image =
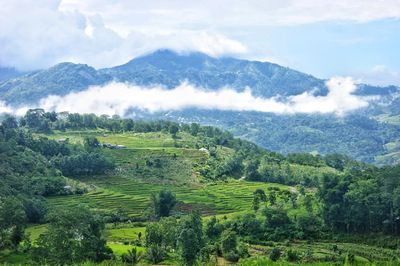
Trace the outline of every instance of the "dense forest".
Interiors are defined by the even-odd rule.
[[[288,261],[312,261],[306,254],[290,248],[284,252],[270,243],[299,240],[316,241],[343,237],[377,235],[392,239],[383,243],[373,243],[395,250],[399,248],[400,220],[400,165],[379,167],[355,161],[346,156],[335,154],[323,156],[300,153],[283,155],[263,149],[250,142],[235,138],[228,132],[213,127],[196,124],[182,124],[169,121],[139,121],[115,117],[47,112],[41,109],[31,109],[21,119],[7,115],[2,118],[0,129],[0,254],[6,250],[28,254],[30,263],[57,265],[106,261],[117,261],[131,265],[145,261],[156,264],[171,257],[185,265],[213,265],[213,258],[222,257],[231,262],[237,262],[254,255],[249,250],[249,245],[273,246],[268,256],[272,262],[283,258]],[[134,219],[118,211],[107,213],[85,206],[54,208],[48,205],[47,198],[56,196],[81,195],[94,189],[83,181],[89,176],[101,176],[112,177],[121,171],[117,161],[107,156],[110,149],[88,133],[81,144],[65,139],[54,140],[48,137],[57,132],[67,132],[75,130],[85,131],[102,130],[108,134],[162,132],[171,136],[175,147],[180,148],[179,134],[187,134],[195,140],[188,148],[203,149],[208,153],[206,161],[196,166],[202,183],[211,184],[233,179],[285,185],[290,188],[272,187],[254,190],[247,210],[234,215],[208,216],[198,210],[177,212],[179,201],[172,191],[164,189],[152,194],[149,199],[150,203],[144,215],[136,220],[146,223],[145,235],[138,237],[136,247],[118,258],[107,245],[104,230],[107,224],[125,223]],[[25,230],[32,224],[46,224],[48,229],[33,244]],[[146,169],[163,168],[163,158],[145,162]],[[348,253],[344,258],[350,263],[355,260],[354,254]],[[332,249],[340,255],[341,250],[333,245]],[[392,256],[393,266],[399,258]]]

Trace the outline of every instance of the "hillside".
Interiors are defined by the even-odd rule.
[[[139,121],[90,115],[45,113],[41,110],[32,110],[22,118],[18,127],[12,117],[7,117],[0,127],[0,157],[9,159],[1,161],[2,174],[5,178],[0,191],[0,218],[12,207],[15,215],[1,221],[3,237],[8,237],[8,232],[19,232],[17,228],[26,229],[34,246],[28,248],[22,238],[12,238],[0,247],[0,254],[8,263],[25,263],[32,259],[36,261],[59,261],[58,252],[68,252],[74,245],[67,249],[57,245],[59,238],[51,239],[65,230],[58,231],[57,226],[61,223],[76,231],[86,227],[81,219],[78,226],[68,220],[84,217],[95,222],[104,221],[104,234],[98,235],[100,243],[110,248],[115,257],[108,257],[113,265],[120,265],[132,248],[147,254],[154,248],[161,250],[161,257],[145,257],[150,264],[164,263],[174,265],[180,261],[181,248],[176,249],[178,233],[187,222],[199,221],[205,248],[210,248],[205,257],[235,262],[240,259],[239,265],[273,262],[265,257],[278,251],[283,254],[278,263],[297,262],[328,265],[349,259],[365,264],[381,262],[390,263],[400,256],[396,248],[400,244],[397,234],[399,226],[393,214],[398,215],[399,166],[380,168],[357,162],[338,154],[323,157],[306,154],[292,154],[285,156],[263,149],[249,142],[232,137],[230,133],[209,126],[202,127],[197,124],[179,124],[168,121]],[[174,199],[168,217],[157,216],[157,203],[165,193]],[[230,255],[221,247],[228,236],[237,239]],[[23,224],[22,214],[26,212],[29,224]],[[12,250],[14,242],[25,248]],[[60,249],[55,252],[45,253],[51,247]],[[161,245],[152,237],[161,237]]]
[[[39,100],[49,95],[65,95],[71,92],[86,90],[90,85],[103,85],[113,80],[121,82],[146,86],[159,84],[168,89],[172,89],[184,81],[208,90],[216,90],[226,85],[240,92],[249,87],[255,96],[268,97],[278,97],[284,101],[286,97],[306,92],[316,95],[324,95],[328,92],[324,80],[276,64],[231,58],[214,58],[200,53],[180,54],[167,50],[161,50],[136,58],[123,65],[110,68],[97,70],[87,65],[68,63],[62,63],[51,68],[27,74],[17,78],[0,82],[0,100],[12,106],[36,105]],[[400,163],[400,150],[397,144],[400,140],[400,124],[395,122],[399,120],[399,87],[394,86],[380,87],[363,84],[359,84],[355,95],[379,97],[370,103],[368,107],[352,111],[342,117],[331,114],[278,114],[258,112],[247,112],[193,109],[152,113],[134,109],[128,116],[146,119],[169,119],[177,121],[193,122],[221,127],[232,132],[237,136],[253,141],[267,149],[282,153],[306,152],[324,155],[330,153],[340,153],[362,161],[379,165]]]

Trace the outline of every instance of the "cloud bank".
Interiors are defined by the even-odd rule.
[[[335,1],[301,0],[262,1],[258,0],[241,1],[237,0],[171,1],[156,0],[152,1],[124,0],[35,0],[0,0],[0,66],[10,66],[22,70],[33,70],[46,68],[63,61],[88,64],[97,68],[110,67],[124,63],[137,56],[162,48],[169,48],[179,52],[198,51],[214,56],[231,55],[261,60],[266,59],[279,63],[306,70],[303,54],[308,62],[313,65],[321,64],[317,68],[328,68],[326,57],[319,61],[314,49],[308,45],[311,41],[316,47],[329,45],[343,38],[347,39],[349,30],[329,29],[315,32],[308,28],[296,36],[302,25],[314,25],[320,23],[359,24],[386,19],[393,20],[389,25],[395,25],[400,15],[400,0],[339,0]],[[392,44],[395,52],[398,27],[379,26],[378,30],[371,30],[366,34],[358,30],[350,33],[352,39],[363,39],[365,35],[370,39],[386,40],[383,44]],[[362,57],[378,57],[385,52],[375,49],[374,54],[369,51],[362,52]],[[334,47],[328,47],[328,51],[346,51],[341,45],[336,43]],[[282,29],[288,30],[290,36],[286,41],[282,33]],[[391,55],[385,62],[373,62],[373,64],[387,64],[393,60]],[[329,76],[338,71],[329,71],[320,76]],[[358,61],[358,56],[353,56],[347,61]],[[332,30],[334,34],[324,35]],[[382,35],[376,32],[390,32]],[[301,42],[306,39],[306,46]],[[331,62],[336,63],[334,57]]]
[[[128,116],[132,110],[139,110],[153,113],[161,111],[174,111],[192,108],[214,110],[270,112],[280,114],[311,113],[334,113],[338,115],[342,115],[349,111],[368,106],[370,98],[357,96],[352,94],[357,88],[352,79],[343,77],[335,77],[325,82],[330,92],[325,96],[315,96],[308,92],[298,95],[289,97],[284,101],[280,101],[277,97],[265,98],[253,96],[249,88],[239,92],[227,87],[214,91],[205,90],[184,82],[174,89],[168,90],[160,86],[148,87],[141,87],[123,83],[114,82],[104,86],[93,86],[84,91],[69,94],[65,96],[49,96],[41,100],[38,106],[48,111],[87,113]],[[23,115],[29,107],[15,109],[0,103],[0,112],[12,112],[18,115]]]
[[[168,25],[167,19],[162,23],[153,24],[151,16],[163,17],[159,14],[155,16],[154,11],[147,10],[145,24],[138,19],[138,14],[130,13],[124,18],[124,7],[114,2],[115,19],[125,21],[123,26],[115,26],[104,20],[103,14],[95,12],[82,12],[78,6],[66,8],[62,0],[22,0],[18,1],[0,0],[0,66],[9,66],[26,71],[46,68],[58,63],[68,61],[78,63],[85,63],[98,68],[122,64],[135,57],[162,48],[172,49],[179,52],[198,51],[214,56],[242,54],[247,51],[246,46],[234,39],[228,37],[222,33],[209,28],[194,29],[177,25]],[[92,3],[94,10],[98,5],[109,6],[105,3]],[[131,9],[138,11],[138,5]],[[27,9],[30,12],[22,12]]]

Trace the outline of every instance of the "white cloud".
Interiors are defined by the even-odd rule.
[[[293,111],[298,112],[311,113],[315,112],[326,113],[336,113],[341,115],[349,111],[368,106],[368,98],[355,96],[352,93],[356,91],[357,87],[354,83],[353,79],[349,77],[334,77],[327,81],[326,84],[329,90],[327,96],[314,96],[307,92],[300,95],[292,96],[290,99],[293,104]]]
[[[5,102],[1,101],[0,102],[0,114],[5,113],[12,113],[14,112],[13,108],[12,108],[7,105],[6,104]]]
[[[378,85],[382,86],[386,86],[395,84],[396,85],[400,85],[400,71],[397,71],[390,68],[384,65],[376,65],[369,71],[367,71],[363,73],[355,73],[354,76],[358,77],[359,82],[370,84]]]
[[[122,32],[128,32],[132,24],[150,29],[169,28],[178,26],[195,28],[200,27],[230,27],[280,25],[294,25],[334,20],[339,21],[365,22],[385,18],[400,18],[400,0],[394,0],[340,0],[332,1],[310,0],[283,0],[279,1],[271,0],[250,0],[246,1],[236,0],[213,0],[193,1],[175,0],[171,1],[157,0],[148,1],[130,0],[109,1],[105,0],[88,0],[84,1],[74,0],[63,0],[61,8],[65,10],[79,10],[86,14],[101,14],[110,26]]]
[[[45,68],[63,61],[70,61],[78,63],[85,63],[98,67],[107,67],[125,63],[134,57],[159,48],[170,48],[179,51],[200,51],[215,56],[230,54],[236,54],[246,52],[246,47],[239,42],[211,30],[189,30],[173,27],[169,28],[160,27],[158,31],[150,31],[136,23],[134,18],[129,24],[129,31],[125,34],[121,33],[108,25],[100,14],[95,13],[91,14],[82,12],[78,9],[64,9],[60,8],[61,1],[42,0],[36,1],[23,0],[19,1],[10,1],[0,0],[0,66],[12,66],[22,70],[30,70],[40,68]],[[22,10],[30,10],[21,14]]]
[[[36,0],[21,0],[17,1],[0,0],[0,65],[17,67],[22,70],[28,70],[48,67],[62,61],[85,63],[98,67],[108,67],[124,63],[136,56],[160,48],[170,48],[180,51],[197,50],[214,56],[243,54],[248,52],[247,45],[251,46],[252,40],[244,44],[239,40],[246,40],[244,36],[250,27],[260,36],[265,35],[265,27],[279,25],[296,25],[327,21],[341,21],[364,22],[386,18],[400,18],[400,0],[339,0],[335,1],[305,0],[260,1],[218,0],[192,1],[174,0],[170,1],[158,0],[150,1],[128,0]],[[268,44],[264,43],[258,45],[262,53],[266,52]],[[270,53],[265,57],[275,56]]]
[[[141,87],[123,83],[113,83],[103,86],[93,86],[84,91],[69,94],[65,96],[48,96],[40,101],[39,107],[49,111],[61,112],[65,111],[83,113],[94,113],[98,115],[104,114],[111,115],[117,114],[121,116],[127,115],[132,108],[150,112],[178,110],[189,108],[209,109],[239,111],[250,111],[269,112],[281,114],[306,113],[334,113],[342,115],[349,111],[368,106],[368,98],[351,95],[357,89],[351,78],[335,77],[326,82],[329,91],[326,96],[314,96],[309,93],[288,97],[285,102],[279,101],[275,97],[269,98],[254,97],[249,88],[241,93],[226,87],[216,91],[206,90],[184,83],[174,89],[168,90],[159,86],[149,87]],[[27,107],[15,110],[0,104],[0,111],[13,112],[20,115],[27,111]]]

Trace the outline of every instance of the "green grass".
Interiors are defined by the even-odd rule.
[[[145,235],[145,227],[123,227],[119,228],[108,228],[106,231],[106,235],[108,240],[117,242],[120,241],[130,241],[134,240],[139,238],[138,237],[139,233],[141,233],[141,239],[144,239]]]
[[[26,230],[25,232],[28,234],[29,234],[31,240],[34,241],[37,239],[38,239],[39,235],[43,233],[47,230],[47,225],[43,224],[44,225],[37,225],[29,226]]]
[[[24,265],[27,261],[29,257],[28,254],[17,252],[12,251],[8,250],[4,250],[0,251],[0,265]]]
[[[253,197],[253,192],[257,189],[262,189],[267,192],[269,187],[278,187],[283,190],[295,190],[295,188],[276,184],[269,184],[258,182],[249,182],[241,180],[230,180],[225,182],[203,183],[198,171],[206,164],[209,154],[200,151],[195,147],[198,139],[186,133],[179,133],[177,139],[173,139],[170,134],[161,132],[112,134],[104,131],[66,131],[48,136],[54,139],[69,138],[72,143],[82,143],[84,136],[96,136],[100,142],[124,145],[128,148],[122,150],[102,149],[103,154],[117,163],[117,170],[109,175],[80,178],[79,180],[94,189],[84,195],[55,196],[47,198],[50,208],[60,208],[82,204],[95,210],[108,211],[122,210],[133,219],[143,216],[148,206],[151,194],[156,193],[163,189],[167,189],[175,193],[179,203],[176,208],[178,212],[186,213],[194,209],[199,209],[207,220],[211,215],[215,215],[220,219],[224,217],[233,218],[237,215],[251,210]],[[395,257],[400,257],[400,251],[361,244],[345,243],[331,241],[307,243],[303,240],[291,243],[273,243],[273,246],[251,246],[251,251],[254,257],[241,261],[238,265],[295,265],[282,260],[275,262],[270,261],[267,257],[273,247],[279,247],[285,253],[289,248],[297,251],[301,254],[311,254],[314,260],[301,265],[319,266],[332,264],[324,261],[328,260],[340,262],[347,253],[354,254],[360,265],[367,265],[371,262],[382,261],[390,261]],[[132,223],[116,225],[107,224],[106,231],[107,244],[118,257],[135,246],[121,244],[138,239],[139,231],[144,239],[145,227],[133,227]],[[33,241],[46,230],[46,225],[31,226],[27,230]],[[314,167],[295,165],[298,175],[311,176],[315,171]],[[218,147],[217,152],[219,157],[232,156],[233,150],[223,147]],[[290,209],[289,215],[295,215],[305,210],[301,209]],[[318,169],[320,173],[336,171],[331,168],[327,167]],[[17,254],[12,257],[6,262],[24,260]],[[333,248],[334,243],[341,250],[341,254],[334,253]],[[387,149],[396,150],[397,144],[388,144]],[[159,160],[158,167],[153,165]],[[315,204],[314,209],[320,208]]]
[[[120,256],[125,253],[126,253],[133,248],[137,248],[137,250],[144,253],[145,252],[145,248],[141,247],[137,247],[132,245],[126,245],[118,243],[107,243],[107,246],[111,248],[112,249],[114,254],[118,256]]]
[[[378,262],[391,262],[386,265],[398,265],[397,258],[400,258],[400,250],[395,250],[362,244],[335,242],[333,241],[319,242],[294,241],[296,242],[277,243],[271,242],[271,246],[261,246],[255,245],[251,247],[253,254],[257,254],[260,256],[268,256],[273,248],[279,248],[282,252],[282,257],[285,257],[288,249],[295,250],[303,260],[306,259],[305,254],[308,254],[312,256],[308,260],[318,261],[343,262],[347,254],[353,254],[358,265],[371,265]],[[280,264],[270,264],[274,262],[269,262],[265,265],[282,265]],[[337,246],[337,251],[334,251],[333,246]],[[249,260],[257,260],[255,257]],[[258,258],[262,261],[267,259]],[[251,264],[242,264],[245,265],[253,265]]]
[[[179,201],[181,201],[180,208],[183,212],[187,212],[193,209],[198,209],[206,215],[219,214],[227,214],[251,209],[253,193],[256,189],[266,189],[272,186],[284,189],[290,189],[290,187],[274,184],[269,184],[258,182],[236,181],[235,180],[210,184],[179,185],[159,182],[160,183],[147,183],[137,179],[118,176],[107,176],[105,177],[88,178],[81,180],[87,184],[93,185],[97,187],[95,191],[82,195],[60,196],[47,198],[51,207],[74,206],[80,204],[84,204],[94,209],[105,210],[115,210],[122,209],[129,215],[133,217],[141,216],[148,205],[151,194],[161,191],[163,189],[168,189],[175,193]]]
[[[163,133],[159,132],[152,132],[148,133],[135,133],[113,134],[97,136],[98,140],[102,143],[107,143],[124,145],[129,148],[144,148],[148,149],[153,148],[161,148],[174,147],[174,141],[172,137],[168,134]]]

